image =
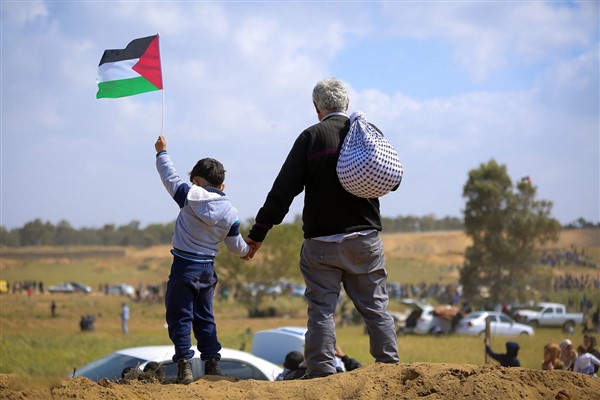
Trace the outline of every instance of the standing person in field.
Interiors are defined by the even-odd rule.
[[[126,303],[122,303],[121,315],[122,329],[123,334],[128,334],[128,321],[130,317],[130,311],[129,307]]]
[[[305,349],[308,377],[320,377],[337,373],[334,362],[336,339],[334,317],[342,282],[346,292],[366,324],[370,339],[370,353],[378,363],[399,363],[394,321],[387,310],[389,300],[386,288],[387,275],[382,244],[379,233],[382,227],[378,198],[367,199],[357,197],[344,190],[337,176],[336,167],[342,143],[350,128],[350,121],[346,114],[349,102],[347,90],[342,81],[332,78],[317,83],[313,90],[312,99],[319,122],[303,131],[296,140],[281,169],[246,239],[252,250],[246,259],[252,258],[273,226],[281,223],[295,197],[305,190],[304,206],[302,215],[304,238],[300,259],[300,268],[307,287],[305,295],[309,305]]]
[[[170,338],[175,347],[174,362],[178,364],[178,383],[187,384],[193,381],[193,377],[190,360],[195,353],[191,348],[191,332],[193,331],[204,366],[204,375],[222,375],[219,365],[221,345],[218,340],[212,304],[218,277],[214,270],[214,259],[218,255],[219,243],[223,241],[229,251],[241,257],[248,254],[249,248],[239,231],[240,225],[237,211],[231,204],[224,192],[225,171],[222,164],[215,159],[207,158],[199,160],[190,173],[191,186],[184,182],[177,173],[167,152],[166,139],[161,134],[155,144],[156,156],[156,166],[164,186],[180,208],[173,233],[172,246],[173,261],[167,285],[165,298],[167,323]]]

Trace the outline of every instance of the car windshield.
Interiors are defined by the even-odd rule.
[[[145,360],[120,354],[115,354],[113,353],[84,366],[76,370],[73,376],[75,377],[82,376],[90,379],[96,381],[102,378],[106,378],[112,380],[120,379],[125,369],[133,368],[146,361]]]
[[[220,368],[225,375],[231,376],[242,379],[269,380],[262,372],[252,366],[240,361],[234,360],[221,360],[219,363]]]
[[[536,312],[540,312],[546,308],[543,306],[535,306],[531,309]]]

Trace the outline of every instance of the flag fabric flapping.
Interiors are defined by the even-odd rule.
[[[95,98],[116,98],[134,95],[163,89],[162,75],[159,48],[159,35],[155,35],[132,40],[125,49],[115,49],[105,50],[99,64],[98,77],[98,91]]]

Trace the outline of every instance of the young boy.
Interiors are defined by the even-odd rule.
[[[178,364],[178,383],[188,384],[194,381],[190,361],[195,352],[191,349],[191,333],[192,329],[197,342],[197,347],[204,362],[205,375],[222,375],[219,366],[221,344],[218,340],[212,305],[213,296],[218,278],[214,270],[214,259],[217,255],[219,242],[224,241],[229,251],[242,257],[249,253],[249,248],[239,233],[240,223],[235,209],[223,191],[225,172],[222,163],[210,158],[199,160],[190,173],[191,186],[183,181],[177,173],[166,150],[167,146],[164,136],[160,135],[155,144],[156,156],[156,166],[164,186],[180,208],[174,229],[172,243],[173,261],[168,281],[165,302],[169,336],[175,347],[174,362]]]

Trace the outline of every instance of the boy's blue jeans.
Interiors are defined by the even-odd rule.
[[[172,359],[176,363],[183,359],[191,359],[195,353],[191,348],[191,331],[193,331],[202,360],[207,360],[213,358],[220,359],[220,353],[221,345],[218,340],[212,305],[213,297],[218,278],[214,270],[214,261],[193,262],[182,258],[175,255],[169,277],[165,299],[166,311],[166,318],[170,338],[175,347],[175,354]]]

